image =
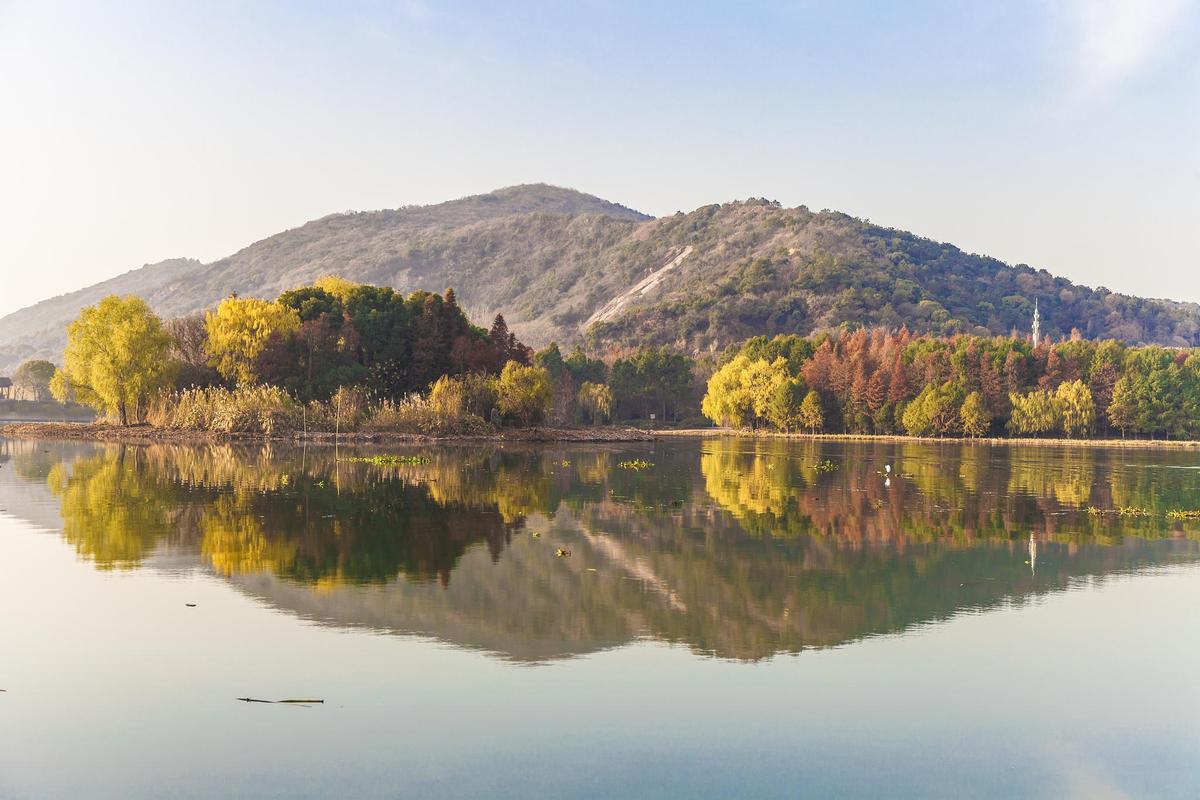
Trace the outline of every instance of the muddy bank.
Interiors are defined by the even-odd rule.
[[[332,444],[336,440],[340,444],[374,443],[504,441],[535,442],[623,442],[652,441],[657,437],[645,431],[623,427],[506,429],[488,435],[434,436],[404,433],[368,432],[343,432],[336,435],[331,432],[299,432],[269,435],[257,433],[230,433],[172,429],[143,425],[123,426],[107,423],[30,422],[0,424],[0,437],[20,439],[61,439],[124,442],[129,443],[263,441],[303,441]]]

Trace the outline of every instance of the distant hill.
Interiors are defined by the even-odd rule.
[[[1088,288],[1023,265],[1016,266],[836,212],[791,208],[757,199],[708,206],[658,219],[575,190],[531,184],[429,206],[330,215],[260,241],[209,265],[186,259],[164,261],[0,318],[0,372],[29,357],[60,358],[66,325],[82,307],[109,293],[139,293],[163,316],[177,316],[210,307],[231,292],[268,298],[327,273],[404,290],[454,288],[463,306],[482,325],[500,310],[520,336],[533,344],[590,342],[595,348],[617,350],[641,344],[671,344],[696,352],[711,351],[753,335],[821,330],[848,324],[907,326],[915,331],[996,333],[1027,330],[1036,297],[1048,336],[1064,336],[1075,327],[1088,337],[1113,337],[1137,343],[1200,345],[1200,305],[1162,300],[1150,300]]]

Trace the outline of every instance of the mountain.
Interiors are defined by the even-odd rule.
[[[1145,299],[1082,286],[1025,265],[1013,265],[836,212],[789,208],[761,199],[732,202],[656,219],[587,194],[547,185],[526,185],[429,206],[330,215],[269,237],[208,265],[184,258],[155,264],[0,318],[0,371],[30,356],[59,358],[66,327],[82,307],[111,292],[140,294],[163,316],[179,316],[212,306],[230,293],[268,298],[327,273],[409,291],[455,289],[462,304],[480,325],[501,311],[521,337],[532,344],[589,342],[599,350],[618,350],[641,344],[672,344],[695,352],[712,351],[753,335],[822,330],[845,324],[881,325],[947,334],[957,331],[1000,334],[1027,330],[1036,298],[1047,336],[1059,337],[1078,329],[1084,336],[1180,346],[1200,345],[1200,305]]]

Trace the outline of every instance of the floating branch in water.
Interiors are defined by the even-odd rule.
[[[814,465],[814,469],[819,473],[826,473],[835,471],[838,469],[838,465],[830,460],[826,459]]]
[[[237,698],[237,700],[249,703],[280,704],[306,705],[313,704],[322,704],[326,701],[322,699],[302,699],[268,700],[245,697]]]
[[[558,548],[556,552],[556,557],[566,557],[571,555],[571,551],[566,548]]]
[[[626,460],[618,463],[619,468],[637,471],[648,469],[654,466],[653,463],[640,459],[634,459],[632,460]]]
[[[1167,512],[1167,518],[1175,520],[1200,520],[1200,509],[1182,509],[1180,510],[1172,510]]]
[[[379,466],[416,465],[427,464],[432,461],[428,457],[417,455],[376,455],[374,456],[352,457],[337,459],[344,462],[365,463]]]

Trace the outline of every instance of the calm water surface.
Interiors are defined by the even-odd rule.
[[[390,465],[348,460],[380,451],[266,446],[146,446],[0,441],[0,797],[1034,797],[1200,797],[1200,523],[1170,520],[1166,511],[1200,507],[1200,453],[898,444],[792,443],[713,439],[618,446],[392,448],[428,461]],[[243,703],[240,698],[326,700],[314,706]],[[1121,506],[1145,508],[1147,517],[1106,513]],[[631,458],[654,463],[640,472],[618,466]],[[839,468],[826,474],[813,467],[826,458]]]

